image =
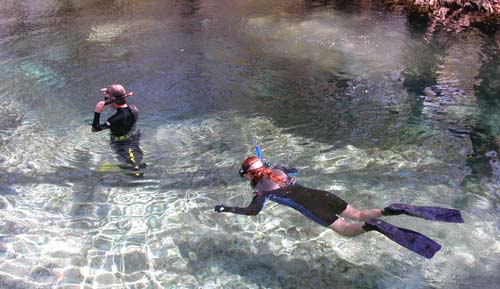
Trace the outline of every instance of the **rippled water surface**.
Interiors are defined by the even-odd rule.
[[[498,288],[500,267],[500,163],[495,155],[500,144],[499,57],[500,34],[495,26],[470,26],[455,34],[438,27],[430,34],[424,18],[364,1],[143,1],[121,0],[107,1],[3,0],[0,9],[0,288]],[[299,169],[298,181],[307,186],[331,190],[359,209],[382,207],[392,202],[437,205],[461,210],[466,224],[432,223],[415,218],[391,217],[392,223],[424,233],[444,246],[430,261],[396,245],[380,234],[368,233],[351,240],[315,224],[289,208],[269,202],[256,218],[214,213],[214,204],[245,206],[251,199],[250,187],[235,174],[243,157],[254,154],[253,140],[260,144],[265,158],[273,162],[291,164]],[[95,103],[102,98],[99,89],[117,81],[136,94],[129,100],[140,108],[141,146],[147,166],[142,179],[132,178],[116,165],[120,163],[109,143],[107,132],[92,133],[90,127]]]

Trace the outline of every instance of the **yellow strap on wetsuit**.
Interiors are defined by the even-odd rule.
[[[133,149],[129,147],[128,149],[129,157],[132,163],[138,168],[137,164],[136,163]]]
[[[134,168],[136,171],[135,175],[138,176],[140,176],[140,173],[138,172],[139,168],[139,166],[136,162],[133,149],[129,147],[128,150],[129,155],[131,162],[135,165]]]
[[[130,137],[129,136],[127,133],[126,135],[118,136],[114,136],[113,139],[115,141],[121,141],[126,140]]]

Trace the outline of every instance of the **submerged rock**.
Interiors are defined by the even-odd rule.
[[[37,281],[41,282],[51,277],[55,277],[52,271],[51,270],[40,265],[35,265],[37,266],[33,267],[30,273],[30,276]]]
[[[81,271],[81,268],[72,266],[64,269],[59,277],[59,282],[62,283],[80,283],[84,280],[84,276]]]
[[[146,255],[146,253],[143,248],[130,248],[123,256],[123,265],[125,273],[129,274],[134,272],[147,270],[149,265],[148,264],[148,259]]]
[[[107,272],[105,273],[101,273],[96,275],[93,282],[98,284],[98,286],[108,286],[115,285],[121,281],[116,277],[114,273]]]
[[[129,26],[124,24],[120,24],[110,23],[92,27],[88,39],[89,41],[108,42],[112,41],[115,38],[119,36],[128,30]]]
[[[11,207],[11,204],[10,203],[5,197],[1,196],[0,197],[0,209],[7,209]]]

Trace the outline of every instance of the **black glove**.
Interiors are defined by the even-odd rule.
[[[219,213],[222,212],[224,212],[225,208],[223,205],[216,205],[214,208],[215,211]]]

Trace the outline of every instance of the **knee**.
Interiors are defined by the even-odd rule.
[[[348,205],[346,209],[340,214],[341,216],[352,220],[359,221],[363,221],[364,216],[362,212],[362,211],[359,210],[349,205]]]
[[[350,224],[340,219],[335,222],[329,227],[331,229],[337,233],[345,237],[353,237],[358,235],[359,233],[355,225],[354,224]]]
[[[364,215],[362,211],[358,210],[353,210],[350,215],[350,217],[352,220],[359,221],[364,221],[365,216]]]
[[[371,210],[362,210],[364,211],[356,210],[352,212],[351,211],[350,218],[359,222],[363,222],[367,220],[379,217],[382,215],[381,210],[375,209]]]

